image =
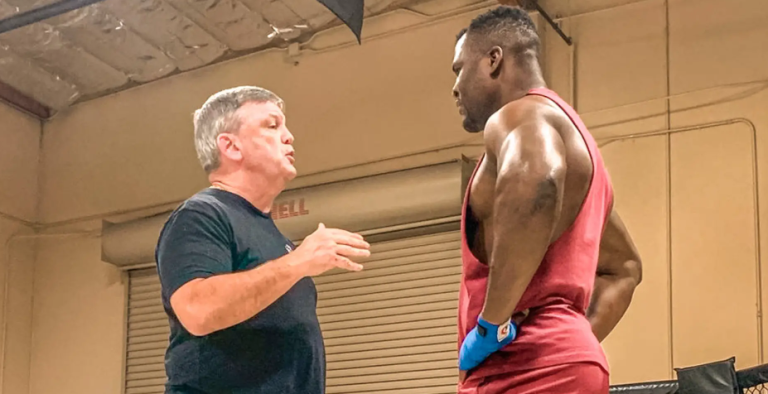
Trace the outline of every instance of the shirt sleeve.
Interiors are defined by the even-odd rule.
[[[231,231],[227,221],[213,213],[206,213],[202,210],[183,208],[173,214],[166,224],[159,238],[156,256],[159,276],[163,290],[169,297],[183,285],[193,279],[210,277],[219,274],[232,273]]]

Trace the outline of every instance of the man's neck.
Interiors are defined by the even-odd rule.
[[[282,191],[284,187],[280,182],[269,181],[265,177],[261,176],[248,175],[241,173],[234,173],[225,175],[210,175],[209,180],[212,187],[233,193],[238,195],[245,199],[262,212],[267,213],[271,208],[275,199]]]
[[[546,84],[540,76],[530,76],[523,79],[518,80],[513,83],[511,89],[507,89],[501,92],[501,105],[502,107],[507,104],[525,97],[531,89],[542,88],[546,88]]]

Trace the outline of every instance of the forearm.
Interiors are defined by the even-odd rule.
[[[187,329],[195,335],[204,335],[236,325],[256,315],[274,302],[304,277],[297,265],[293,261],[293,256],[289,254],[281,258],[268,262],[250,270],[215,276],[195,281],[190,289],[189,297],[184,310],[190,324]]]
[[[497,194],[511,196],[521,196],[512,200],[499,198],[494,208],[496,213],[494,223],[494,241],[490,264],[486,301],[482,315],[484,319],[496,324],[500,323],[511,317],[534,275],[538,269],[550,243],[554,225],[559,215],[558,188],[549,178],[541,181],[519,185],[499,186]]]
[[[525,246],[519,243],[514,243],[519,248],[498,248],[494,247],[494,257],[490,265],[485,305],[482,314],[483,318],[495,324],[502,323],[511,317],[537,270],[547,249],[536,246],[541,245],[547,245],[549,240],[534,240],[529,237],[523,237],[530,243]],[[496,242],[512,242],[508,240],[500,240]],[[523,230],[517,234],[522,234]]]
[[[597,339],[602,342],[613,330],[624,315],[630,305],[637,283],[636,279],[631,277],[624,277],[609,275],[598,275],[596,278],[592,299],[587,312],[587,317],[592,327],[592,330]]]
[[[511,318],[518,304],[530,281],[516,276],[509,270],[498,269],[489,275],[489,279],[485,305],[481,315],[487,321],[497,325],[502,323]]]

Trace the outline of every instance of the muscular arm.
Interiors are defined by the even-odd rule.
[[[489,259],[490,269],[486,300],[481,317],[494,324],[500,324],[510,318],[545,255],[561,210],[564,180],[566,171],[563,142],[555,129],[544,121],[532,116],[521,122],[502,112],[489,121],[486,130],[486,137],[489,142],[487,149],[489,157],[495,160],[497,175],[495,191],[493,226],[493,245]]]
[[[603,341],[618,323],[630,305],[635,289],[642,280],[642,269],[641,260],[634,244],[628,232],[616,211],[612,209],[601,241],[595,285],[590,305],[587,312],[587,316],[592,326],[593,331],[599,341]]]

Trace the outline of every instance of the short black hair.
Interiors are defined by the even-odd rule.
[[[534,23],[527,11],[520,7],[500,6],[479,15],[473,19],[468,27],[461,30],[456,37],[457,42],[466,34],[480,38],[481,42],[485,43],[487,47],[496,46],[512,50],[512,53],[516,56],[531,51],[538,56],[540,45],[540,40]]]

